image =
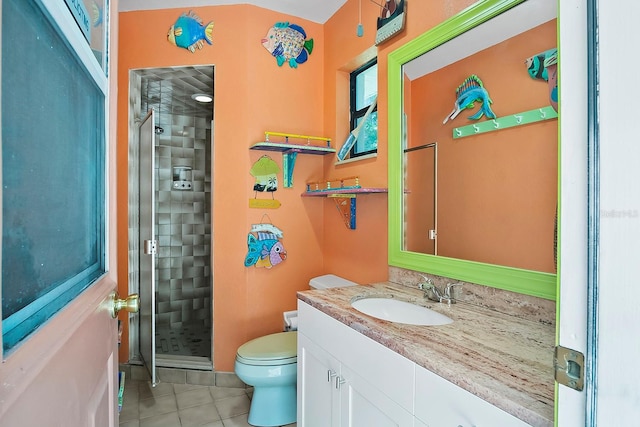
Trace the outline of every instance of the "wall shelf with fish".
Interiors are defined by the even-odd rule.
[[[356,229],[356,196],[359,195],[381,193],[388,193],[388,188],[368,188],[360,187],[358,176],[353,176],[337,179],[320,181],[307,183],[307,190],[300,195],[303,197],[323,197],[332,198],[347,228],[352,229]],[[334,186],[333,183],[340,183]]]
[[[331,138],[266,131],[265,134],[265,141],[259,142],[250,147],[251,150],[275,151],[282,152],[283,184],[284,188],[289,188],[293,186],[293,173],[298,152],[302,154],[325,155],[337,152],[331,146]],[[289,142],[292,140],[302,140],[307,142],[295,143]],[[319,145],[316,141],[322,141],[325,145]]]
[[[558,115],[551,105],[541,108],[527,111],[480,122],[470,125],[459,127],[453,129],[453,138],[456,139],[473,135],[496,131],[552,119],[557,119]]]

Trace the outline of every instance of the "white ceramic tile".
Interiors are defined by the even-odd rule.
[[[223,422],[224,427],[252,427],[247,421],[247,416],[245,415],[240,415],[242,416],[231,417],[233,418],[224,419]]]
[[[140,422],[139,427],[180,427],[180,422],[177,411],[166,414],[153,416],[148,418],[141,419]]]
[[[222,399],[230,397],[246,395],[248,390],[244,388],[238,388],[222,387],[212,386],[210,388],[211,394],[215,400]]]
[[[129,421],[137,420],[139,419],[139,415],[138,400],[136,399],[135,403],[127,404],[125,400],[121,411],[119,415],[119,419],[121,423]]]
[[[213,403],[213,399],[210,392],[208,388],[204,387],[206,388],[201,388],[187,391],[177,394],[176,397],[178,408],[181,409],[208,404],[214,407]]]
[[[178,412],[182,427],[197,427],[207,423],[220,422],[220,417],[213,403],[179,410]]]
[[[149,381],[139,384],[139,400],[149,399],[148,398],[174,394],[174,389],[173,384],[169,383],[160,383],[153,387]],[[126,382],[125,385],[126,388]]]
[[[220,415],[223,420],[245,414],[249,412],[250,405],[250,401],[247,395],[243,395],[241,396],[236,396],[218,400],[215,401],[215,405],[217,408]]]
[[[140,400],[139,403],[139,413],[140,419],[177,411],[177,405],[175,395],[171,394],[169,395],[159,396],[148,399]]]
[[[175,394],[177,394],[192,390],[204,388],[208,388],[208,386],[189,384],[174,384],[174,390]]]

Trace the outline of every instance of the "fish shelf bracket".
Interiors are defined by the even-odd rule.
[[[453,138],[456,139],[489,132],[496,131],[552,119],[556,119],[558,116],[557,112],[550,106],[544,107],[523,112],[480,122],[470,125],[459,127],[453,129]]]
[[[348,229],[356,229],[356,198],[355,194],[333,194],[327,196],[333,200],[339,213]]]
[[[283,188],[289,188],[293,187],[293,174],[297,157],[297,154],[305,154],[324,155],[331,154],[336,152],[335,148],[331,148],[331,138],[275,132],[265,132],[265,141],[259,142],[249,148],[253,150],[274,151],[282,152],[283,176]],[[306,143],[290,143],[290,139],[297,139],[306,140]],[[270,140],[274,137],[285,140],[277,142]],[[322,141],[325,145],[314,144],[313,141]]]

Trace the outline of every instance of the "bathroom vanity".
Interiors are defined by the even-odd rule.
[[[299,327],[298,334],[298,425],[306,427],[317,426],[465,426],[553,426],[553,406],[554,392],[553,369],[554,326],[505,314],[463,302],[449,306],[425,300],[421,291],[387,282],[378,284],[320,291],[298,292]],[[351,306],[352,299],[366,296],[394,298],[424,306],[453,318],[453,323],[436,326],[418,326],[384,321],[362,314]]]

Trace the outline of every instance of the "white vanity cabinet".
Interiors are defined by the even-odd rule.
[[[298,424],[310,427],[331,427],[340,425],[340,396],[336,386],[340,373],[340,363],[328,353],[315,344],[305,335],[298,332],[298,400]]]
[[[416,365],[415,380],[415,417],[430,427],[448,426],[469,427],[497,426],[504,427],[524,427],[529,425],[524,422],[424,368]]]
[[[335,427],[339,426],[362,427],[390,427],[394,426],[413,427],[413,363],[361,334],[304,303],[299,301],[298,308],[299,329],[298,336],[298,427]]]
[[[304,302],[298,300],[298,427],[335,427],[339,426],[360,427],[482,427],[489,426],[512,427],[529,426],[522,421],[424,368]]]

